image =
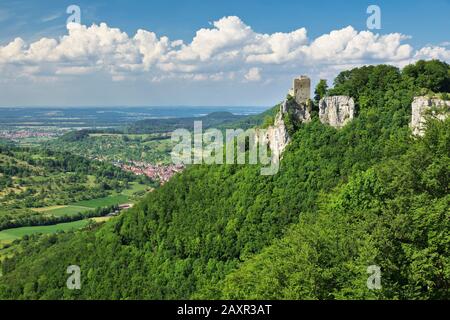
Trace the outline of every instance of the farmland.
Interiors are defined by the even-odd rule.
[[[67,205],[69,206],[59,206],[55,208],[50,207],[48,208],[41,208],[38,212],[48,215],[56,216],[75,215],[79,213],[85,212],[89,210],[89,208],[87,207],[71,205]]]
[[[67,231],[79,229],[85,227],[89,222],[88,218],[87,220],[81,220],[68,223],[65,223],[47,226],[24,227],[4,230],[0,232],[0,243],[6,243],[11,242],[22,237],[26,235],[39,234],[47,234],[56,233],[62,231]]]
[[[121,204],[126,202],[130,199],[124,194],[117,194],[101,198],[82,201],[75,203],[74,206],[70,206],[75,209],[78,208],[92,208],[105,207],[113,205]]]
[[[107,214],[107,208],[121,204],[136,201],[156,184],[146,177],[139,177],[107,163],[88,159],[68,153],[39,148],[28,148],[9,146],[2,146],[0,157],[0,230],[22,227],[40,226],[73,221],[95,216]]]

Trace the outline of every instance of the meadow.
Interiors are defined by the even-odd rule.
[[[128,188],[119,193],[113,194],[109,196],[100,198],[83,201],[67,205],[58,205],[40,208],[33,208],[32,211],[46,217],[57,217],[76,216],[83,213],[87,213],[94,210],[127,203],[134,203],[143,197],[141,196],[151,189],[148,185],[137,183],[139,182],[131,182]],[[0,261],[1,259],[1,253],[8,249],[7,247],[1,248],[24,236],[29,236],[33,234],[49,234],[61,231],[67,231],[73,229],[78,229],[83,227],[91,220],[100,223],[108,221],[111,217],[107,216],[102,216],[98,217],[93,217],[89,219],[84,219],[66,223],[62,223],[46,226],[29,226],[16,228],[12,228],[0,231]]]
[[[26,148],[14,146],[0,146],[0,232],[17,228],[12,234],[7,233],[7,240],[15,239],[16,236],[52,232],[52,228],[47,229],[41,226],[61,224],[89,218],[103,216],[115,210],[114,206],[137,201],[156,184],[146,177],[139,177],[124,171],[110,163],[92,160],[66,153],[40,148]]]
[[[69,216],[74,215],[85,212],[90,210],[91,208],[83,206],[69,205],[67,206],[59,206],[55,208],[51,207],[47,208],[42,208],[37,212],[40,212],[44,214],[58,217],[63,216]]]
[[[106,197],[88,200],[82,201],[76,203],[75,202],[73,206],[69,206],[75,211],[78,208],[90,208],[92,209],[101,207],[105,207],[113,205],[123,204],[127,202],[129,198],[128,197],[127,195],[123,194],[114,194],[116,195],[111,195]]]
[[[72,222],[46,226],[24,227],[11,229],[0,231],[0,244],[4,243],[8,243],[21,238],[26,235],[39,234],[50,234],[65,231],[69,231],[83,228],[89,223],[90,219],[81,220]]]

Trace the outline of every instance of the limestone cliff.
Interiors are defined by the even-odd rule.
[[[286,116],[290,116],[293,121],[300,123],[307,122],[311,121],[311,108],[308,101],[298,104],[295,99],[290,97],[284,101],[281,106],[280,111],[283,119]]]
[[[283,152],[290,141],[290,137],[288,133],[287,129],[283,120],[282,112],[278,112],[274,121],[274,125],[267,128],[267,131],[264,132],[264,135],[261,136],[261,131],[258,132],[259,137],[260,141],[263,145],[268,145],[276,159],[280,159]]]
[[[283,152],[290,141],[290,135],[297,129],[299,124],[311,121],[311,102],[310,98],[311,82],[307,76],[301,76],[294,79],[292,88],[289,93],[287,98],[281,105],[279,111],[276,115],[274,120],[274,124],[265,130],[258,130],[256,135],[259,142],[268,145],[273,153],[277,158],[281,158]],[[354,118],[355,112],[355,105],[354,101],[351,97],[343,96],[332,96],[320,100],[319,107],[319,114],[321,122],[332,126],[338,128],[342,127]]]
[[[450,111],[450,101],[447,101],[440,99],[423,96],[419,96],[414,98],[412,105],[412,117],[410,126],[414,135],[419,136],[423,136],[425,128],[426,116],[434,117],[438,119],[443,120],[449,115]]]
[[[258,134],[260,143],[268,144],[273,154],[277,158],[281,158],[283,152],[290,141],[289,129],[285,121],[288,119],[296,123],[311,122],[311,110],[307,103],[298,104],[294,99],[288,97],[280,106],[280,111],[276,114],[273,125],[268,127],[263,136],[259,130]]]
[[[336,128],[340,128],[346,125],[350,121],[354,118],[355,112],[355,104],[353,98],[346,96],[332,96],[321,99],[319,103],[319,116],[321,123],[328,124]]]

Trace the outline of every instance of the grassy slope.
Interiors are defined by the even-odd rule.
[[[128,197],[126,195],[122,194],[115,194],[117,195],[112,195],[107,197],[89,200],[77,202],[78,203],[74,203],[75,206],[78,206],[92,208],[105,207],[113,205],[122,204],[127,202],[128,201]]]
[[[85,206],[81,206],[70,205],[66,206],[62,206],[61,208],[46,210],[40,211],[47,215],[58,216],[56,217],[65,216],[75,215],[79,213],[85,212],[91,209]]]
[[[55,233],[61,231],[68,231],[84,227],[88,224],[89,220],[81,220],[73,222],[47,226],[25,227],[6,230],[0,231],[0,242],[5,241],[5,242],[15,240],[27,235],[42,233],[43,234],[48,234]]]

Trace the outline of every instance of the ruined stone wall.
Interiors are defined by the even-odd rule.
[[[281,158],[283,152],[291,140],[288,130],[284,121],[285,116],[289,116],[291,120],[297,123],[306,123],[311,121],[311,108],[310,104],[311,90],[311,80],[306,76],[301,76],[293,80],[293,85],[289,93],[293,98],[288,98],[282,103],[278,112],[274,120],[274,125],[269,127],[266,131],[262,130],[258,131],[256,140],[264,144],[268,144],[273,154],[278,157]],[[333,96],[322,99],[319,104],[319,114],[321,122],[325,123],[337,128],[341,128],[355,117],[355,104],[353,98],[346,96]]]
[[[294,79],[292,88],[289,92],[290,95],[294,97],[295,100],[299,105],[307,102],[311,97],[311,79],[306,76],[301,76],[299,77]]]

